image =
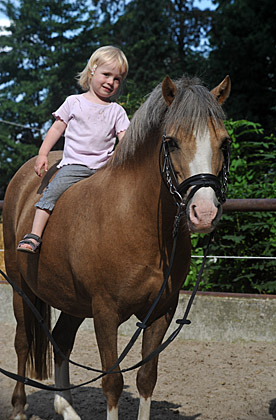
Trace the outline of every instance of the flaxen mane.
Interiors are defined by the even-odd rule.
[[[162,84],[160,83],[152,92],[147,99],[136,112],[126,133],[124,139],[118,147],[112,158],[109,162],[111,166],[121,165],[134,155],[135,151],[146,141],[148,141],[149,134],[153,131],[162,127],[174,127],[175,133],[181,128],[187,132],[191,132],[199,130],[205,127],[210,116],[217,122],[225,117],[221,107],[207,88],[203,86],[198,78],[188,78],[184,76],[174,82],[177,88],[177,94],[172,104],[168,107],[162,95]]]

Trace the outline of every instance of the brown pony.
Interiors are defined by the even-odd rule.
[[[222,168],[223,154],[221,148],[228,136],[223,123],[224,115],[220,106],[230,93],[230,80],[228,76],[211,93],[196,79],[183,78],[173,83],[168,76],[158,85],[134,116],[124,138],[107,164],[94,175],[70,187],[59,199],[46,227],[40,252],[37,256],[16,252],[17,243],[31,228],[35,202],[55,171],[55,164],[61,157],[58,152],[51,153],[49,158],[52,168],[41,180],[33,171],[34,159],[30,160],[19,170],[10,183],[6,194],[3,214],[6,269],[9,277],[20,286],[48,321],[50,306],[60,310],[61,314],[53,331],[54,339],[65,355],[70,355],[78,328],[84,319],[93,317],[97,341],[104,372],[112,367],[117,358],[117,331],[119,326],[133,315],[142,321],[155,299],[162,284],[172,250],[172,232],[176,209],[175,200],[160,176],[159,156],[162,134],[166,131],[166,140],[174,170],[179,184],[189,177],[203,172],[218,176]],[[213,230],[221,216],[221,207],[213,188],[204,186],[197,191],[186,205],[186,214],[181,221],[173,267],[166,288],[143,333],[142,356],[146,356],[161,343],[174,314],[178,301],[179,291],[188,272],[190,261],[190,232],[207,232]],[[17,323],[15,346],[18,359],[18,374],[25,377],[27,359],[30,374],[40,379],[47,378],[47,343],[30,310],[18,295],[14,293],[13,305]],[[158,356],[138,369],[137,385],[140,396],[138,420],[148,420],[150,415],[150,401],[156,383]],[[118,420],[118,402],[123,386],[122,373],[103,376],[102,386],[107,402],[107,420]],[[67,420],[80,419],[72,406],[71,394],[69,390],[55,394],[55,410]],[[25,419],[24,409],[26,396],[23,384],[17,382],[12,397],[13,411],[11,419]],[[69,365],[55,353],[55,383],[58,388],[69,387]]]

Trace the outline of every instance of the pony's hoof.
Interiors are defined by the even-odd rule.
[[[56,413],[62,416],[64,420],[81,420],[81,419],[76,412],[69,402],[66,399],[59,395],[55,395],[54,405]]]
[[[14,409],[14,411],[10,417],[9,416],[9,420],[27,420],[27,416],[23,413],[22,412],[20,413],[18,413],[16,409],[16,413]]]

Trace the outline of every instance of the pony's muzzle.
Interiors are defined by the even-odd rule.
[[[222,212],[222,206],[218,201],[212,188],[202,188],[190,199],[186,208],[186,213],[188,226],[190,231],[194,233],[208,233],[214,230],[218,223],[220,219]]]

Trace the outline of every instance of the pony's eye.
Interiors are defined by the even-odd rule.
[[[223,142],[222,141],[221,150],[223,151],[227,150],[230,145],[231,145],[232,141],[230,138],[225,138]]]
[[[178,149],[179,149],[179,147],[177,139],[173,137],[170,137],[168,141],[168,144],[171,151]]]

